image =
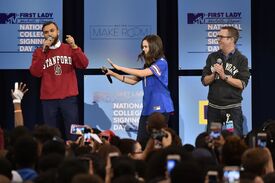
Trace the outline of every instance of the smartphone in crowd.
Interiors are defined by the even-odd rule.
[[[218,179],[218,171],[212,170],[211,170],[207,172],[208,182],[209,183],[218,183],[219,182]]]
[[[263,133],[257,133],[257,138],[256,136],[257,142],[257,147],[263,148],[266,147],[267,143],[267,134],[262,132]]]
[[[176,154],[169,154],[171,155],[167,155],[166,167],[169,174],[171,174],[169,173],[173,170],[177,163],[179,163],[181,159],[180,155]]]
[[[72,124],[70,130],[70,132],[71,134],[82,135],[84,134],[84,130],[87,128],[90,128],[86,125]]]
[[[223,174],[224,180],[225,183],[239,183],[240,181],[240,167],[236,166],[225,166],[223,170]]]
[[[213,139],[219,139],[221,135],[222,124],[217,122],[212,122],[210,125],[210,137]]]
[[[119,153],[117,152],[112,152],[110,153],[109,153],[108,157],[109,157],[111,165],[112,166],[113,165],[115,160],[119,157]]]

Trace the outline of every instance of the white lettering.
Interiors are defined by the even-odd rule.
[[[33,46],[19,46],[19,51],[22,52],[28,52],[32,51]]]
[[[20,30],[42,30],[42,24],[20,24],[19,29]]]
[[[44,37],[42,32],[20,32],[19,35],[21,37],[40,37],[40,38]]]
[[[140,103],[113,103],[113,109],[140,109],[142,108],[142,104]]]
[[[43,44],[43,39],[19,39],[19,43],[22,45],[23,44],[34,44],[39,45]]]

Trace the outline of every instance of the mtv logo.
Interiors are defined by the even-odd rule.
[[[203,24],[204,22],[204,13],[196,13],[198,14],[192,13],[188,13],[187,16],[187,20],[188,24]]]
[[[0,24],[16,24],[16,13],[0,13]]]

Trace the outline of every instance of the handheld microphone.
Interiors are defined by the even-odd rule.
[[[216,61],[217,64],[222,65],[222,59],[220,58],[219,57]],[[216,73],[215,79],[219,79],[220,78],[218,74]]]
[[[218,58],[216,62],[217,64],[221,65],[222,63],[222,59],[220,58]]]
[[[43,46],[43,47],[42,51],[45,52],[47,52],[49,50],[49,46],[47,45]],[[53,40],[53,39],[50,35],[46,40],[50,41],[51,43]]]
[[[102,72],[105,74],[108,72],[106,67],[102,67]],[[112,83],[112,79],[110,75],[107,75],[107,79],[108,79],[110,83]]]

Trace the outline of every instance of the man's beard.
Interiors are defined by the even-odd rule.
[[[53,43],[50,45],[53,46],[58,42],[59,38],[58,34],[54,39]]]

